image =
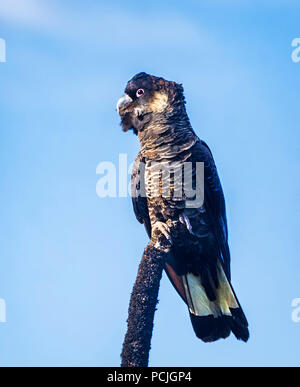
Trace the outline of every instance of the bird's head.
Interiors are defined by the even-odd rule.
[[[127,84],[124,96],[120,98],[117,104],[117,110],[121,118],[121,124],[124,131],[133,130],[135,134],[137,134],[145,129],[151,121],[163,118],[166,119],[174,113],[174,111],[185,104],[183,93],[183,89],[181,85],[174,82],[166,81],[165,79],[157,77],[144,73],[139,73],[132,78]]]

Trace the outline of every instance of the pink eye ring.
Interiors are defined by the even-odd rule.
[[[136,93],[136,95],[138,98],[141,97],[144,93],[144,89],[138,89]]]

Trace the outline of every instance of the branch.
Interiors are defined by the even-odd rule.
[[[151,341],[154,322],[154,316],[158,299],[159,287],[165,260],[168,253],[157,249],[150,242],[144,252],[139,268],[138,273],[131,296],[127,323],[128,327],[124,342],[121,356],[122,360],[121,367],[148,367],[149,353],[151,346]]]

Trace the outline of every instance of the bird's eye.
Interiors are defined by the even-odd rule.
[[[138,89],[136,93],[136,95],[138,98],[141,97],[144,93],[144,89]]]

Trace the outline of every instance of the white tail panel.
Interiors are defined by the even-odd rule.
[[[197,316],[207,316],[212,315],[216,318],[222,315],[232,316],[229,308],[237,308],[239,307],[233,292],[220,263],[218,263],[218,274],[219,286],[216,290],[217,299],[213,302],[208,299],[204,288],[201,283],[201,278],[190,273],[182,277],[187,300],[190,312]]]

